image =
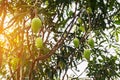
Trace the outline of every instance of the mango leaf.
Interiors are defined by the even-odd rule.
[[[120,20],[116,20],[114,23],[118,25],[120,25]]]
[[[115,38],[117,42],[119,41],[119,37],[118,32],[115,32]]]

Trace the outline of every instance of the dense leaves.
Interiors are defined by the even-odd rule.
[[[120,77],[120,46],[119,41],[120,27],[120,3],[116,0],[1,0],[0,3],[0,69],[1,67],[0,74],[0,78],[2,79],[4,78],[10,80],[60,80],[65,80],[65,78],[70,79],[79,79],[81,75],[69,76],[68,70],[73,71],[73,67],[77,71],[81,73],[78,69],[79,69],[78,65],[85,61],[89,63],[86,69],[87,76],[96,80],[105,80],[116,79]],[[42,26],[38,32],[34,33],[31,28],[31,22],[34,17],[39,17],[42,23]],[[41,37],[43,48],[41,49],[36,47],[35,40],[40,37]],[[85,60],[83,54],[86,49],[90,50],[89,60]],[[73,41],[76,37],[79,41],[77,47],[75,47]],[[88,41],[88,40],[93,38],[92,46]]]

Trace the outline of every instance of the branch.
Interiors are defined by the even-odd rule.
[[[80,74],[79,75],[77,78],[79,78],[87,69],[86,67],[83,72]]]
[[[65,76],[66,75],[68,70],[65,70],[65,72],[63,76],[62,80],[64,80]]]
[[[64,32],[59,40],[56,44],[50,51],[49,53],[48,51],[48,54],[41,56],[39,56],[39,57],[35,59],[35,61],[47,59],[48,58],[55,53],[55,52],[60,46],[64,41],[68,35],[68,34],[71,30],[74,24],[77,17],[81,12],[80,10],[79,12],[76,16],[75,14],[71,22],[69,23],[71,24],[68,24]],[[67,34],[66,35],[66,36],[63,35]],[[82,10],[82,9],[81,8],[81,10]],[[67,30],[68,30],[68,31],[67,32]]]
[[[67,36],[64,37],[64,35],[69,27],[71,25],[68,25],[66,29],[61,37],[61,38],[52,49],[48,54],[41,56],[40,56],[35,60],[38,61],[36,60],[41,60],[49,58],[53,53],[54,55],[54,52],[60,47],[58,46],[62,44],[64,40]],[[70,24],[72,24],[74,21],[74,19],[73,19]],[[72,25],[68,32],[69,33],[72,27]]]
[[[32,72],[32,71],[36,62],[35,60],[32,64],[32,65],[29,72],[29,80],[32,80],[32,74],[31,76]]]
[[[46,53],[48,54],[42,55],[38,57],[34,60],[33,59],[33,63],[30,70],[29,74],[30,80],[32,79],[31,75],[32,73],[33,67],[34,69],[35,62],[40,60],[44,60],[52,56],[55,52],[60,46],[64,41],[68,35],[72,28],[77,19],[76,20],[77,16],[81,13],[80,12],[76,15],[74,15],[73,19],[71,21],[67,26],[64,32],[59,40],[55,45],[50,51],[51,52]],[[63,35],[67,34],[66,35],[66,36]]]
[[[10,62],[8,62],[8,64],[11,76],[10,79],[16,80],[15,79],[13,75],[13,72],[11,68]]]
[[[6,11],[6,1],[4,1],[3,4],[3,13],[2,20],[0,24],[0,33],[2,33],[4,29],[3,30],[4,26],[4,23],[7,12]]]

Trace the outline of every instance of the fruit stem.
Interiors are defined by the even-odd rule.
[[[36,6],[34,9],[35,17],[37,17],[37,11]],[[38,0],[36,0],[34,4],[34,6],[37,4]]]
[[[35,18],[39,17],[37,15],[37,9],[35,7],[34,11],[35,15]]]

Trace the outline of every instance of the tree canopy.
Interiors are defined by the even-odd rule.
[[[77,66],[83,62],[87,62],[88,64],[87,68],[84,70],[91,79],[98,80],[114,80],[120,78],[120,43],[119,39],[120,29],[120,4],[119,0],[0,0],[0,78],[8,80],[63,80],[68,79],[73,80],[79,80],[81,75],[81,74],[78,75],[68,76],[68,70],[74,69],[79,72],[80,67]],[[39,18],[41,22],[41,27],[37,33],[32,30],[32,20],[35,18]],[[34,24],[37,25],[37,23]],[[39,23],[38,26],[39,28]],[[38,38],[38,43],[37,41]]]

